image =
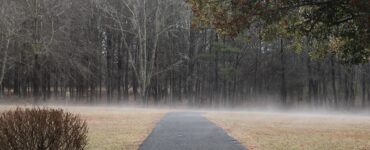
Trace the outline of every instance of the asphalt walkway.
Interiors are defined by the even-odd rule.
[[[227,135],[227,133],[222,129],[218,127],[205,118],[203,117],[201,113],[193,112],[173,112],[165,115],[157,125],[149,136],[139,148],[141,150],[246,150],[238,141]]]

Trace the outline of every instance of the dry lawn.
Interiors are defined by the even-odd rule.
[[[230,135],[239,140],[242,144],[247,146],[251,150],[370,150],[370,117],[353,116],[315,115],[291,115],[280,113],[263,113],[241,112],[211,112],[205,114],[205,116],[219,126],[225,129]]]
[[[61,107],[67,111],[78,114],[87,121],[89,130],[88,137],[88,143],[87,150],[137,150],[139,146],[151,132],[155,125],[166,112],[165,110],[144,109],[130,108],[99,107]],[[16,108],[13,106],[0,106],[0,112]]]

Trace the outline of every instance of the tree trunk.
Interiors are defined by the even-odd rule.
[[[3,60],[1,66],[0,82],[0,86],[2,86],[3,80],[5,76],[6,66],[8,59],[8,50],[10,42],[10,41],[8,38],[4,52]]]
[[[129,99],[129,53],[128,55],[129,51],[130,50],[126,49],[126,60],[125,65],[124,69],[125,67],[124,73],[125,71],[124,83],[125,81],[124,86],[124,98],[127,102]]]
[[[344,83],[345,88],[344,99],[345,105],[346,107],[349,103],[350,96],[349,81],[349,69],[346,68]]]
[[[112,73],[113,69],[112,70],[113,52],[113,37],[112,33],[108,32],[107,31],[108,36],[107,41],[107,50],[106,59],[107,69],[106,88],[107,99],[108,103],[111,103],[112,99],[112,89],[113,77]]]
[[[219,53],[217,49],[213,49],[212,47],[212,43],[210,43],[210,47],[211,47],[210,49],[215,51],[214,68],[214,84],[213,88],[211,92],[215,93],[210,95],[214,95],[215,99],[219,104],[219,99],[221,99],[223,98],[220,98],[219,93]],[[218,42],[219,38],[219,37],[216,33],[216,38],[215,42]],[[206,35],[206,39],[208,39],[207,37]],[[212,39],[213,38],[209,39],[212,40]],[[222,42],[225,43],[225,41]]]
[[[362,107],[366,107],[366,99],[367,91],[366,76],[366,65],[362,65],[362,75],[361,79],[362,91]]]
[[[331,60],[330,58],[331,64],[331,72],[332,86],[334,101],[335,106],[338,107],[338,100],[337,96],[336,83],[336,73],[334,60],[334,56],[331,56]]]
[[[259,56],[261,52],[262,48],[262,41],[260,38],[259,45],[259,46],[257,50],[256,51],[255,58],[254,73],[254,80],[253,89],[253,93],[252,93],[254,98],[256,98],[258,95],[259,94],[257,88],[258,90],[258,73],[259,69],[258,71],[259,65]]]
[[[40,81],[41,83],[40,76],[40,70],[41,72],[39,61],[39,55],[37,54],[35,54],[34,58],[34,62],[33,79],[33,95],[35,99],[36,103],[39,98],[40,96]]]
[[[119,44],[117,51],[118,55],[117,58],[118,56],[117,68],[118,70],[116,74],[117,81],[116,85],[117,87],[117,91],[118,93],[117,98],[118,102],[120,102],[122,97],[122,91],[121,86],[122,88],[122,84],[123,80],[122,82],[124,72],[123,67],[123,53],[122,44],[121,44]],[[122,42],[120,40],[115,41],[118,43],[120,42],[118,41]],[[116,38],[119,39],[121,38]]]
[[[138,92],[138,87],[136,75],[133,73],[132,78],[132,85],[134,98],[135,102],[137,100]]]
[[[284,42],[282,38],[280,41],[281,42],[280,49],[281,47],[280,53],[281,69],[281,92],[280,90],[281,101],[284,106],[286,106],[287,102],[287,91],[286,87],[287,88],[286,82],[285,65],[286,65],[284,51]]]

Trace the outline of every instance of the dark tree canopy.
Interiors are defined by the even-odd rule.
[[[367,0],[280,0],[276,1],[264,0],[265,1],[257,0],[187,0],[190,3],[195,17],[193,25],[211,26],[217,30],[219,34],[228,35],[234,37],[257,22],[267,26],[273,24],[278,24],[289,32],[300,33],[296,36],[308,36],[320,41],[328,41],[325,50],[316,49],[317,55],[324,55],[333,54],[337,55],[340,60],[345,63],[354,64],[364,63],[369,61],[370,52],[369,48],[370,34],[370,2]],[[298,17],[290,17],[296,15]]]
[[[88,104],[159,104],[199,106],[253,107],[270,105],[287,106],[316,106],[342,108],[370,107],[370,62],[366,63],[369,57],[369,0],[350,1],[336,0],[277,0],[273,1],[241,0],[55,0],[0,0],[0,102],[20,100],[34,103],[53,102],[71,104],[77,103]]]

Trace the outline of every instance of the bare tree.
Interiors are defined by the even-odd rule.
[[[1,42],[2,42],[6,43],[4,45],[0,45],[1,46],[0,48],[3,54],[1,65],[0,80],[0,87],[2,84],[2,82],[4,78],[8,61],[9,51],[9,45],[11,44],[12,40],[16,39],[21,28],[22,24],[25,19],[24,15],[25,15],[20,6],[19,7],[15,1],[8,0],[4,0],[0,2],[0,32]]]
[[[145,101],[147,95],[147,91],[153,77],[161,73],[169,70],[182,62],[179,61],[170,65],[162,70],[156,70],[155,65],[157,58],[156,58],[158,50],[158,44],[163,35],[164,34],[176,28],[184,28],[182,20],[178,20],[174,22],[171,22],[167,19],[171,19],[173,12],[170,8],[174,5],[184,5],[185,2],[169,0],[158,0],[154,1],[144,0],[120,0],[118,1],[97,1],[98,7],[114,22],[114,26],[108,25],[106,26],[110,29],[118,30],[121,34],[121,41],[125,48],[128,50],[129,60],[134,73],[138,80],[140,89],[140,94]],[[128,44],[132,38],[136,40],[133,45]],[[129,10],[126,13],[125,10]]]

